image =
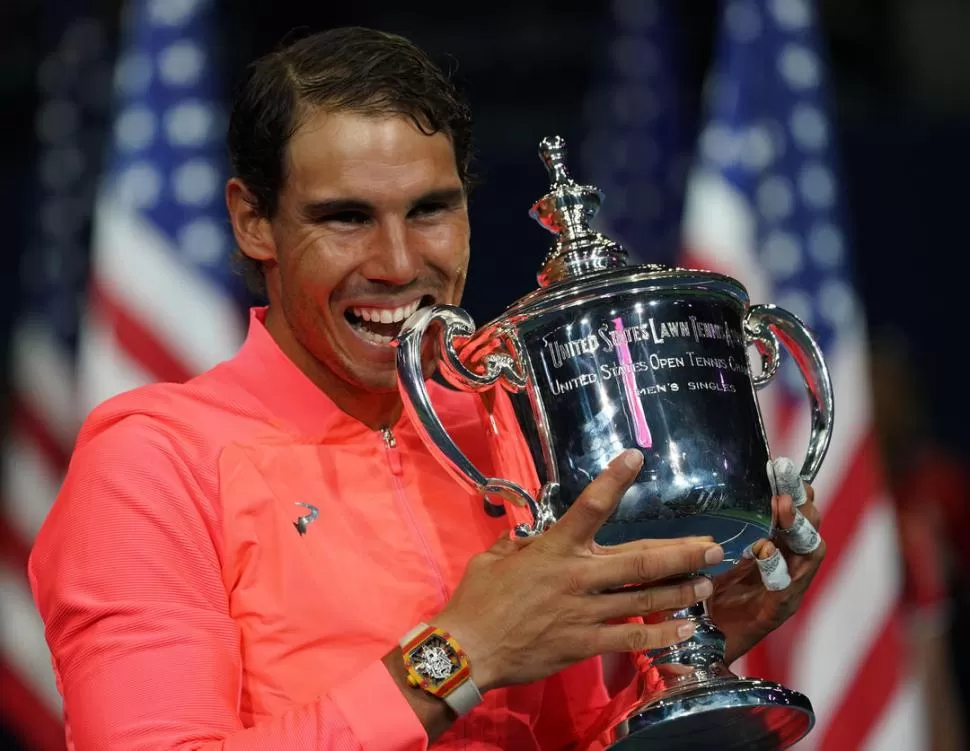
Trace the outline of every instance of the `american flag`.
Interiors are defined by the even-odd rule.
[[[853,287],[850,233],[842,212],[833,125],[829,114],[824,57],[815,8],[809,0],[721,0],[718,5],[717,46],[705,93],[705,113],[686,187],[679,263],[728,273],[746,285],[753,303],[772,302],[798,315],[815,332],[832,375],[837,407],[833,440],[824,466],[814,482],[829,553],[798,614],[735,667],[738,673],[774,679],[809,695],[816,712],[816,726],[798,749],[918,751],[929,746],[922,695],[909,669],[899,617],[900,567],[894,515],[881,474],[873,432],[864,314]],[[641,54],[612,54],[613,109],[593,109],[600,123],[589,156],[608,195],[638,195],[638,186],[676,176],[676,166],[639,165],[635,160],[611,160],[603,145],[622,151],[649,154],[679,152],[666,127],[656,124],[669,102],[662,99],[675,59],[656,63],[677,31],[676,4],[657,0],[619,0],[613,4],[618,34],[614,50],[639,50]],[[798,460],[805,452],[810,411],[801,378],[789,357],[777,381],[759,394],[773,453]],[[632,249],[646,255],[663,239],[654,224],[619,228]],[[640,116],[629,105],[630,96],[656,99]],[[622,210],[631,217],[657,208],[629,202]]]
[[[66,3],[48,3],[49,18],[43,41],[45,52],[37,71],[38,110],[35,119],[38,154],[36,180],[31,189],[34,215],[20,273],[22,293],[20,314],[13,330],[11,358],[11,410],[3,447],[3,504],[0,508],[0,602],[0,705],[4,727],[21,738],[26,747],[46,751],[64,747],[58,696],[43,635],[43,627],[33,605],[26,577],[26,561],[32,541],[55,495],[78,427],[75,369],[79,320],[87,274],[91,216],[109,110],[111,34],[86,2]]]
[[[112,395],[151,381],[182,381],[235,354],[244,333],[239,279],[231,269],[231,238],[222,195],[225,179],[223,87],[214,64],[215,3],[211,0],[135,0],[127,6],[128,40],[116,66],[117,99],[108,170],[96,208],[92,282],[80,356],[79,397],[82,414]]]
[[[40,203],[41,231],[36,249],[28,253],[26,287],[31,293],[13,345],[15,410],[5,449],[2,590],[0,694],[6,722],[17,729],[30,749],[45,751],[65,748],[60,705],[41,625],[27,587],[25,566],[30,544],[58,490],[79,424],[95,404],[124,390],[159,380],[183,380],[232,355],[243,340],[245,321],[242,283],[230,268],[231,240],[222,194],[225,179],[223,87],[213,64],[214,3],[210,0],[132,0],[124,9],[122,44],[112,73],[103,27],[91,18],[73,22],[41,71],[41,84],[51,89],[38,118],[44,195]],[[96,84],[100,64],[106,67],[111,126],[93,133],[85,127],[84,92]],[[79,17],[76,3],[63,8],[64,17]],[[87,220],[93,211],[89,262]]]

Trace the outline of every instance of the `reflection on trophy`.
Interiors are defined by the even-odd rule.
[[[401,330],[398,355],[399,383],[406,409],[430,449],[460,482],[482,494],[487,506],[499,498],[528,507],[532,522],[519,527],[520,534],[538,534],[555,522],[622,448],[638,448],[644,454],[644,467],[596,539],[606,546],[640,539],[710,535],[725,548],[725,561],[699,575],[726,576],[748,545],[772,534],[771,487],[766,470],[770,454],[755,392],[769,383],[779,366],[779,342],[792,354],[802,373],[812,408],[811,434],[801,474],[808,482],[815,478],[829,444],[833,414],[832,385],[818,346],[802,323],[789,312],[770,305],[750,305],[745,288],[734,279],[710,272],[653,265],[630,266],[624,249],[588,226],[602,199],[598,189],[577,184],[567,173],[563,139],[549,138],[539,148],[552,180],[551,191],[534,205],[531,215],[557,237],[538,274],[539,289],[512,304],[502,316],[479,329],[461,308],[440,305],[418,311]],[[614,748],[786,749],[810,731],[815,718],[809,698],[776,683],[733,675],[724,662],[724,638],[703,603],[673,615],[695,619],[697,632],[684,643],[648,654],[629,704],[604,721]],[[427,392],[421,366],[422,342],[431,324],[440,324],[441,374],[454,388],[481,393],[494,419],[491,426],[497,477],[486,477],[460,452],[439,421]],[[747,347],[756,346],[763,364],[752,374]]]

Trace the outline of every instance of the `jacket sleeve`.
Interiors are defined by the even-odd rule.
[[[69,743],[76,751],[157,750],[294,751],[401,751],[427,748],[427,734],[399,688],[379,660],[350,680],[306,706],[295,706],[271,720],[244,728],[238,711],[243,677],[240,636],[228,609],[228,599],[221,575],[218,518],[171,440],[147,422],[130,417],[82,444],[73,457],[64,483],[31,553],[29,572],[31,588],[44,623],[58,685],[63,697]]]

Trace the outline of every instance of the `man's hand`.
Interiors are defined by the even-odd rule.
[[[773,540],[761,539],[750,547],[750,555],[732,571],[719,579],[710,607],[713,620],[725,634],[727,642],[725,662],[729,664],[749,650],[760,640],[783,624],[798,608],[825,555],[825,543],[818,534],[820,515],[814,504],[814,489],[799,478],[794,464],[788,459],[780,458],[769,464],[769,474],[775,495],[772,501],[773,516],[777,521],[777,532]]]
[[[639,471],[643,455],[634,449],[621,454],[592,482],[557,523],[539,537],[527,541],[504,538],[471,561],[451,601],[432,623],[452,633],[468,655],[473,678],[481,690],[542,679],[576,662],[598,654],[660,648],[683,640],[693,633],[693,625],[681,619],[652,624],[622,620],[689,606],[711,595],[712,584],[704,577],[686,581],[675,580],[723,560],[723,550],[708,538],[636,542],[608,548],[597,545],[593,539]]]

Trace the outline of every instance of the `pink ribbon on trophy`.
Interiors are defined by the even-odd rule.
[[[619,336],[616,348],[621,366],[621,376],[624,386],[625,396],[633,422],[636,440],[640,448],[650,448],[652,444],[652,437],[648,426],[636,383],[632,358],[628,343],[624,336]],[[620,335],[623,331],[623,324],[621,318],[614,318],[613,322],[616,330]]]

